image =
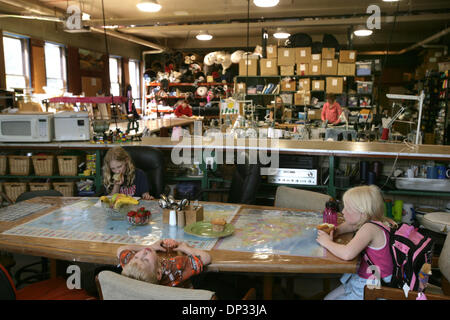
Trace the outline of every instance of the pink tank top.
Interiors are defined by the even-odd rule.
[[[385,226],[381,222],[375,221],[371,221],[380,226],[384,232],[385,240],[385,245],[381,248],[371,248],[369,245],[365,250],[368,256],[374,265],[378,266],[380,270],[380,275],[382,279],[388,276],[392,275],[393,268],[393,264],[389,243],[390,238],[389,233]],[[362,278],[367,279],[373,274],[367,270],[369,266],[365,259],[361,258],[360,266],[357,273]]]

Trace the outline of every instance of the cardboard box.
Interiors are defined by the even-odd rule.
[[[312,62],[311,64],[310,62],[310,66],[309,73],[311,75],[321,75],[321,62]]]
[[[341,77],[327,77],[326,80],[326,92],[329,93],[334,93],[339,94],[343,92],[343,78]]]
[[[355,75],[356,65],[355,63],[338,63],[338,75],[349,76],[353,76]]]
[[[317,62],[321,62],[322,59],[321,54],[312,54],[311,57],[311,62],[313,63]]]
[[[277,59],[278,53],[278,46],[276,45],[268,45],[266,48],[266,55],[268,59],[273,59],[273,58]]]
[[[298,48],[294,48],[295,52],[295,54],[296,64],[305,63],[309,63],[311,60],[311,48],[309,47],[302,47]]]
[[[339,62],[344,63],[355,63],[356,61],[356,50],[340,50],[339,57]]]
[[[297,75],[301,76],[305,76],[309,75],[310,70],[309,69],[309,63],[298,63],[297,66]]]
[[[277,59],[261,59],[260,62],[260,75],[263,76],[277,76],[278,74],[278,70]]]
[[[319,109],[314,109],[312,110],[308,110],[308,119],[313,120],[321,120],[321,110]]]
[[[305,79],[300,79],[299,82],[299,86],[298,90],[311,91],[310,83],[310,79],[308,78],[303,78]]]
[[[295,65],[295,53],[294,48],[278,48],[278,65]]]
[[[322,48],[322,59],[334,59],[335,57],[335,49],[333,48]]]
[[[249,75],[247,76],[257,76],[258,74],[258,59],[248,59],[244,58],[240,60],[239,65],[239,75],[244,76]],[[247,73],[247,66],[248,68],[248,75]]]
[[[295,65],[288,65],[286,66],[280,66],[280,75],[285,76],[293,76],[295,73]]]
[[[321,71],[322,75],[337,75],[338,68],[338,64],[337,59],[324,59],[322,60]]]
[[[313,80],[312,83],[311,91],[324,91],[325,89],[325,81],[323,80]]]
[[[296,81],[294,80],[285,80],[281,81],[281,91],[296,91]]]
[[[311,95],[309,91],[308,92],[302,93],[295,93],[294,98],[295,105],[309,105],[311,100]]]

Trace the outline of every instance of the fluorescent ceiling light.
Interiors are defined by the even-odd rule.
[[[261,7],[272,7],[276,6],[279,2],[279,0],[253,0],[253,2],[256,6]]]
[[[374,31],[370,30],[363,26],[360,26],[356,28],[353,33],[357,36],[363,37],[366,36],[370,36],[373,32]]]
[[[155,0],[141,0],[136,4],[137,8],[141,11],[148,12],[157,12],[161,9],[161,5]]]
[[[397,2],[401,0],[399,0],[383,0],[383,2]]]
[[[83,12],[82,15],[82,21],[89,21],[90,19],[90,15],[86,13]]]
[[[198,40],[207,41],[212,39],[214,37],[206,31],[200,31],[199,34],[196,35],[196,37]]]
[[[290,34],[291,33],[288,33],[285,29],[281,28],[277,28],[276,32],[272,35],[276,38],[279,39],[285,39],[289,38]]]

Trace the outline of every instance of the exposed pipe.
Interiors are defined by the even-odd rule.
[[[18,7],[36,14],[43,15],[42,17],[36,16],[12,15],[14,14],[8,15],[9,14],[0,15],[0,18],[15,18],[30,19],[50,21],[56,22],[65,23],[65,19],[64,16],[59,17],[55,15],[54,11],[42,6],[38,5],[32,5],[24,1],[16,0],[0,0],[0,2],[13,6]],[[149,51],[154,53],[158,53],[170,50],[167,48],[159,45],[142,39],[134,36],[125,34],[110,30],[106,30],[107,35],[138,44],[155,49],[154,51]],[[103,28],[99,28],[91,27],[90,30],[94,32],[102,33],[103,35],[104,31]]]
[[[422,46],[447,34],[450,32],[450,27],[448,28],[443,30],[439,32],[434,35],[427,38],[415,44],[401,50],[397,51],[376,51],[358,52],[358,55],[387,55],[385,54],[394,55],[400,55],[412,50],[418,47]]]

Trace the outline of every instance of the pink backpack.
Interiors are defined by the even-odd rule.
[[[419,279],[419,275],[424,264],[427,263],[431,264],[432,257],[433,243],[432,239],[420,233],[418,229],[411,225],[402,222],[397,229],[391,227],[390,236],[390,251],[392,256],[394,268],[391,281],[388,286],[403,289],[407,285],[410,290],[418,291],[420,283]],[[373,265],[364,250],[363,257],[369,265]],[[380,224],[372,223],[380,227]]]

